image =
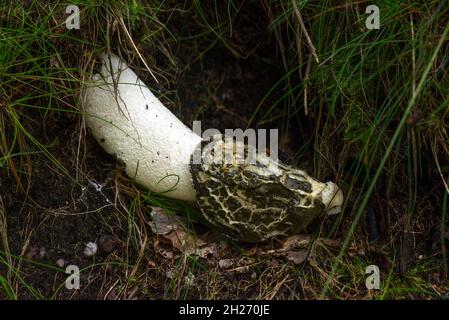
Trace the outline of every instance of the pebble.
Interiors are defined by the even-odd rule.
[[[84,251],[84,255],[87,257],[91,257],[95,255],[97,252],[98,248],[96,243],[92,242],[88,242],[85,247]]]
[[[30,260],[41,259],[46,258],[47,254],[45,247],[41,247],[39,248],[35,246],[30,246],[27,251],[24,257]]]

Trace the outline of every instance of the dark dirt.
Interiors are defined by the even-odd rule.
[[[83,252],[86,242],[96,242],[100,236],[105,235],[123,238],[124,234],[116,216],[114,207],[111,203],[114,199],[114,194],[110,187],[115,164],[111,156],[106,155],[91,137],[86,137],[85,141],[87,157],[82,164],[83,175],[77,183],[74,178],[76,174],[74,162],[75,156],[72,143],[76,140],[78,123],[73,122],[69,125],[64,121],[56,121],[51,129],[52,134],[44,133],[35,135],[45,144],[56,138],[59,142],[50,150],[69,172],[70,177],[66,175],[44,156],[36,155],[32,157],[31,175],[27,178],[31,180],[27,196],[19,190],[12,176],[7,176],[5,171],[1,171],[1,189],[5,211],[7,215],[9,243],[11,252],[17,256],[23,254],[26,258],[56,267],[58,259],[62,259],[66,262],[64,267],[73,263],[81,268],[92,265],[92,260],[84,256]],[[36,288],[47,297],[65,280],[65,274],[43,267],[39,267],[31,263],[22,262],[21,270],[24,274],[24,281]],[[84,292],[77,292],[77,298],[85,298],[94,297],[99,290],[94,281]],[[100,193],[91,182],[104,185]],[[33,298],[28,291],[24,290],[22,298]],[[105,256],[101,254],[95,258],[97,262],[101,262]]]
[[[277,66],[257,58],[242,60],[234,59],[232,55],[222,50],[214,50],[207,55],[201,65],[197,63],[186,72],[181,78],[179,84],[180,99],[183,105],[182,116],[190,125],[194,120],[200,120],[204,129],[215,128],[223,132],[227,128],[245,128],[259,103],[269,91],[282,76],[281,70]],[[270,95],[260,109],[266,110],[280,94]],[[258,112],[253,124],[257,124],[261,116]],[[273,122],[264,125],[272,129]]]

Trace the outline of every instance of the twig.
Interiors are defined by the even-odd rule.
[[[312,54],[314,57],[317,63],[319,63],[319,59],[316,53],[316,49],[308,33],[300,12],[295,0],[292,0],[292,4],[294,11],[295,14],[301,26],[302,31],[303,31]]]
[[[127,29],[123,19],[122,17],[118,17],[120,18],[118,19],[130,42],[134,48],[139,57],[153,78],[156,82],[156,83],[160,83],[159,82],[149,67],[144,59],[140,53],[131,36]]]

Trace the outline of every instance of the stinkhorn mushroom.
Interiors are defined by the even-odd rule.
[[[309,176],[306,172],[284,164],[256,151],[253,147],[228,137],[217,135],[205,142],[184,124],[156,98],[150,90],[127,65],[123,60],[112,54],[103,54],[101,72],[92,76],[84,91],[83,104],[86,122],[94,137],[107,152],[116,155],[125,165],[127,175],[144,187],[166,196],[189,202],[196,202],[205,218],[227,234],[243,241],[259,241],[274,237],[293,234],[305,228],[311,220],[325,212],[329,214],[340,213],[344,195],[334,182],[321,183]],[[234,152],[242,146],[245,155],[252,154],[255,162],[239,162],[241,156]],[[216,161],[223,151],[231,152],[231,157],[226,161]],[[201,156],[199,162],[192,160],[194,153]]]

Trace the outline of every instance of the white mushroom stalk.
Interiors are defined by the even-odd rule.
[[[153,191],[169,197],[192,202],[196,199],[189,166],[191,154],[202,139],[186,126],[169,110],[159,101],[149,89],[126,64],[118,57],[112,54],[108,55],[104,54],[102,58],[101,74],[93,74],[92,81],[84,91],[84,108],[86,122],[94,137],[108,153],[113,154],[125,164],[127,175],[132,178],[139,184]]]
[[[146,188],[169,197],[191,202],[197,201],[197,194],[193,183],[190,163],[192,154],[202,139],[185,125],[156,98],[150,90],[127,65],[124,61],[112,54],[103,54],[101,74],[95,74],[84,91],[83,103],[86,122],[94,137],[108,153],[114,154],[125,164],[127,175]],[[310,182],[313,188],[313,192],[328,209],[328,213],[332,214],[340,212],[343,201],[343,194],[333,182],[324,183],[311,179]]]

